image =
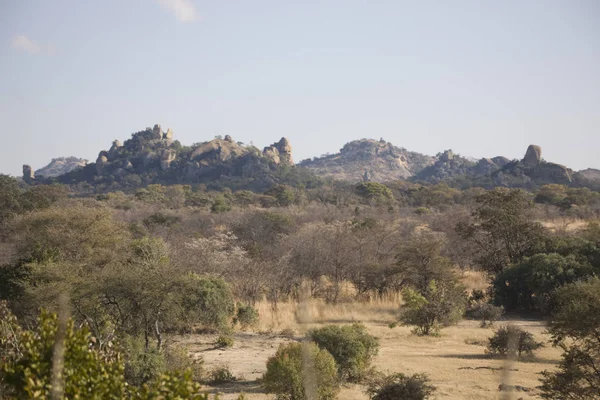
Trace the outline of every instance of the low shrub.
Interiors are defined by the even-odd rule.
[[[543,342],[536,342],[532,334],[517,327],[509,325],[507,326],[503,326],[496,331],[493,336],[488,339],[488,344],[487,349],[490,354],[499,355],[504,357],[507,356],[521,358],[522,355],[532,356],[534,351],[535,351],[543,346]]]
[[[296,335],[296,331],[290,328],[285,328],[280,332],[280,336],[290,339],[293,339]]]
[[[210,371],[209,376],[209,383],[215,385],[226,383],[236,382],[237,379],[230,370],[227,365],[222,365],[216,367]]]
[[[468,319],[481,320],[481,328],[487,327],[493,325],[493,323],[501,318],[504,312],[503,306],[495,306],[495,305],[480,301],[477,301],[468,306],[465,314]]]
[[[324,400],[334,400],[339,390],[339,382],[337,374],[337,366],[333,357],[327,350],[320,349],[315,343],[290,343],[281,345],[274,356],[267,361],[267,370],[263,376],[263,384],[267,393],[275,394],[277,400],[305,400],[309,399]],[[306,393],[307,386],[312,393]],[[305,385],[308,381],[311,385]]]
[[[242,329],[246,329],[250,327],[256,326],[259,320],[259,315],[258,310],[250,305],[244,305],[238,302],[237,307],[236,315],[234,319],[234,324],[239,324]]]
[[[125,356],[125,364],[124,374],[126,382],[131,386],[138,387],[155,380],[159,378],[166,370],[165,360],[164,356],[156,347],[152,346],[147,349],[145,347],[145,341],[143,337],[131,336],[126,336],[122,341],[122,345]]]
[[[367,370],[370,365],[372,358],[377,354],[379,345],[377,339],[368,333],[366,328],[363,324],[354,323],[356,324],[346,326],[332,325],[310,331],[309,336],[319,347],[328,351],[334,358],[338,366],[339,374],[342,379],[355,380],[360,379],[363,373]]]
[[[369,386],[367,392],[372,400],[428,400],[436,390],[435,386],[431,385],[428,377],[424,374],[416,374],[411,376],[405,375],[401,373],[397,373],[374,380]]]
[[[232,347],[234,343],[234,340],[232,336],[228,335],[220,335],[217,339],[216,343],[216,347],[219,348],[225,348]]]
[[[165,366],[167,371],[189,371],[192,379],[197,382],[203,380],[205,372],[204,369],[204,360],[201,358],[192,358],[189,354],[188,350],[185,346],[169,344],[164,349],[164,354]]]
[[[443,327],[458,323],[462,317],[464,312],[467,299],[463,288],[454,282],[439,282],[432,280],[428,284],[426,289],[420,292],[409,287],[405,288],[402,292],[402,296],[405,303],[402,309],[401,322],[406,325],[415,325],[414,332],[419,335],[433,335],[438,334],[439,330]]]

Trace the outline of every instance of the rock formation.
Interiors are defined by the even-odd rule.
[[[160,124],[155,124],[152,130],[152,138],[155,139],[162,139],[163,137],[163,132]]]
[[[108,163],[108,152],[104,151],[101,151],[98,156],[97,160],[96,161],[96,171],[98,175],[102,175],[103,172]]]
[[[163,139],[168,140],[172,140],[173,136],[173,132],[171,128],[168,128],[166,133],[163,134]]]
[[[363,175],[363,182],[367,182],[371,181],[371,175],[368,170],[365,170],[364,174]]]
[[[299,165],[308,169],[317,175],[355,182],[363,181],[365,169],[369,171],[369,178],[376,182],[387,182],[399,179],[405,179],[411,177],[436,161],[434,157],[424,155],[397,147],[384,140],[362,139],[347,143],[338,153],[302,161]]]
[[[57,158],[53,158],[49,164],[35,171],[35,175],[39,177],[51,178],[59,176],[68,173],[72,171],[86,166],[89,161],[84,159],[75,157],[61,157]]]
[[[283,136],[280,141],[268,146],[263,149],[263,154],[270,159],[276,164],[294,165],[292,154],[292,147],[289,140]]]
[[[119,153],[119,149],[122,147],[122,143],[118,140],[115,139],[112,143],[112,145],[108,152],[108,153],[107,157],[108,161],[112,161],[118,158]]]
[[[529,145],[526,152],[525,156],[522,161],[526,166],[535,166],[539,164],[540,164],[542,151],[540,146],[534,145]]]
[[[161,168],[164,172],[166,170],[170,167],[171,162],[175,160],[176,158],[176,153],[174,150],[166,149],[162,151],[160,161]]]
[[[22,169],[23,173],[23,180],[26,182],[30,182],[34,180],[35,179],[33,170],[31,166],[29,165],[23,165]]]

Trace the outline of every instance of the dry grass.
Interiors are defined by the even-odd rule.
[[[400,295],[391,295],[383,298],[372,298],[366,302],[361,302],[329,304],[321,300],[313,299],[299,303],[291,302],[279,303],[275,309],[269,302],[264,301],[256,304],[260,317],[258,331],[277,333],[285,329],[292,329],[298,332],[304,332],[312,326],[327,323],[375,322],[384,323],[394,321],[397,314],[400,302]]]
[[[459,325],[443,329],[440,337],[419,337],[412,334],[410,327],[389,328],[388,324],[395,321],[400,301],[396,296],[363,303],[328,304],[317,300],[311,300],[301,303],[280,303],[275,311],[268,302],[262,302],[257,305],[260,315],[259,333],[236,333],[234,347],[224,350],[214,349],[214,337],[194,335],[182,339],[194,353],[203,357],[207,368],[226,363],[241,381],[208,389],[214,392],[222,392],[225,400],[236,398],[236,393],[245,392],[246,398],[255,400],[272,398],[263,393],[257,380],[264,373],[266,361],[276,350],[279,345],[294,340],[301,340],[307,330],[313,327],[329,323],[350,323],[356,321],[364,322],[371,333],[380,339],[380,351],[375,360],[375,367],[383,372],[427,373],[437,388],[436,399],[535,399],[541,370],[552,369],[560,357],[560,351],[548,345],[539,352],[536,359],[507,366],[506,361],[490,358],[485,352],[485,345],[496,327],[506,323],[514,324],[534,334],[537,340],[548,341],[543,324],[538,321],[515,320],[499,322],[493,328],[479,328],[479,321],[463,321]],[[339,399],[366,400],[365,387],[358,385],[347,385],[342,388]],[[532,389],[527,392],[514,392],[508,398],[497,389],[502,382]],[[470,283],[472,288],[478,288],[479,278],[471,273],[465,277]],[[283,329],[294,329],[296,337],[284,337],[279,334]]]
[[[475,290],[480,290],[485,291],[489,286],[489,279],[485,273],[477,271],[469,270],[465,270],[459,272],[461,282],[465,287],[469,293]]]
[[[564,217],[565,218],[557,218],[547,221],[539,221],[543,226],[548,229],[555,232],[572,232],[583,229],[587,227],[590,221],[586,220],[577,219]]]

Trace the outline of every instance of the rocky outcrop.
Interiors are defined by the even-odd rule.
[[[515,161],[509,162],[503,166],[501,170],[493,174],[494,184],[511,187],[518,187],[533,188],[548,184],[560,184],[569,185],[573,182],[572,171],[563,165],[544,161],[541,156],[543,151],[540,146],[530,145],[527,150],[524,158],[520,161]]]
[[[170,165],[176,158],[176,152],[170,149],[166,149],[162,151],[160,161],[161,169],[164,171],[168,169],[169,169]]]
[[[202,144],[193,150],[190,157],[190,161],[198,162],[200,166],[204,165],[205,166],[217,162],[225,162],[233,158],[238,157],[248,152],[247,148],[243,147],[236,143],[229,136],[228,140],[216,138],[211,141]]]
[[[522,161],[524,165],[533,167],[539,165],[541,161],[542,150],[540,146],[534,145],[529,145],[526,152],[525,156]]]
[[[160,124],[155,124],[152,130],[152,138],[155,139],[162,139],[163,137],[163,132]]]
[[[363,175],[363,182],[367,182],[371,181],[371,175],[368,170],[365,170],[364,174]]]
[[[166,133],[163,134],[163,139],[168,140],[172,140],[173,138],[173,132],[171,128],[168,128]]]
[[[500,167],[504,167],[506,164],[510,162],[510,159],[507,158],[502,156],[492,157],[491,159],[494,164]]]
[[[437,161],[432,165],[428,166],[412,177],[413,180],[418,181],[422,181],[434,183],[442,182],[473,175],[476,164],[472,161],[453,153],[453,150],[446,150],[437,156]]]
[[[579,171],[573,174],[573,180],[577,186],[588,187],[594,190],[600,190],[600,170],[590,168],[585,170]]]
[[[411,177],[436,161],[435,157],[428,156],[397,147],[384,140],[362,139],[347,143],[338,153],[302,161],[299,165],[318,175],[330,177],[340,180],[359,182],[363,180],[365,170],[369,171],[371,181],[379,182],[387,182],[399,179],[405,179]]]
[[[293,165],[292,147],[289,140],[283,136],[280,141],[268,146],[263,149],[263,155],[269,158],[276,164]]]
[[[34,180],[35,179],[34,172],[31,166],[29,165],[23,165],[22,169],[23,175],[23,180],[26,182],[30,182]]]
[[[84,167],[87,165],[88,161],[84,159],[75,157],[60,157],[58,158],[53,158],[49,164],[35,171],[35,175],[39,177],[53,178],[70,172]]]
[[[112,161],[118,158],[119,154],[119,150],[122,146],[122,143],[118,140],[114,140],[110,149],[109,149],[107,157],[108,161]]]

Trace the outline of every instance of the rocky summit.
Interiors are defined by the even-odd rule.
[[[53,158],[49,164],[35,171],[35,175],[39,177],[54,177],[59,176],[74,170],[78,168],[83,168],[89,161],[84,159],[75,157],[60,157],[58,158]]]
[[[267,186],[275,181],[272,175],[272,170],[282,165],[293,166],[292,146],[286,137],[261,151],[256,147],[237,142],[229,135],[190,146],[184,146],[176,140],[172,129],[163,130],[160,124],[132,134],[125,142],[115,139],[108,150],[101,150],[94,163],[85,163],[85,160],[67,163],[66,159],[56,159],[39,174],[48,177],[55,177],[60,182],[65,183],[92,182],[96,184],[116,184],[124,186],[137,186],[150,183],[203,183],[237,178],[253,181],[260,180],[260,186]],[[24,167],[24,180],[34,180],[34,173]],[[64,166],[62,172],[58,166]]]
[[[394,146],[382,139],[378,141],[371,139],[362,139],[347,143],[338,153],[302,161],[299,165],[318,175],[330,177],[336,179],[357,182],[363,180],[382,182],[409,178],[435,162],[435,158]]]

